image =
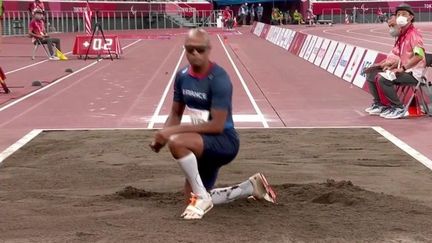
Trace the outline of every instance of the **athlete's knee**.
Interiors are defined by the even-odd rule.
[[[196,136],[189,134],[177,134],[169,137],[167,144],[167,145],[170,150],[172,155],[175,157],[187,155],[188,153],[192,152],[198,157],[200,157],[202,153],[203,149],[203,142],[200,136]]]
[[[175,158],[182,157],[195,150],[191,144],[194,144],[190,141],[188,141],[188,138],[181,135],[173,135],[169,137],[168,142],[168,148],[170,149],[171,153]]]
[[[179,135],[175,134],[176,135],[171,135],[168,140],[168,146],[171,151],[183,148],[185,147],[184,141],[181,140]]]

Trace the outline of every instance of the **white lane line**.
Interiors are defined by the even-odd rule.
[[[395,39],[390,36],[391,35],[381,36],[375,35],[363,33],[361,32],[355,32],[358,31],[362,31],[362,29],[347,29],[346,32],[352,34],[371,37],[378,38],[380,38],[392,41],[395,41]],[[379,33],[382,34],[382,33],[383,32]]]
[[[174,70],[166,87],[158,104],[155,110],[151,120],[148,125],[147,129],[151,129],[153,128],[164,102],[169,91],[172,85],[174,79],[179,67],[182,60],[185,54],[185,49],[183,49],[181,54],[176,65]]]
[[[154,84],[156,79],[160,79],[160,74],[162,73],[162,69],[165,69],[167,66],[167,62],[172,59],[173,54],[175,56],[178,51],[178,45],[174,45],[165,56],[161,62],[158,62],[159,66],[154,70],[152,70],[153,74],[146,80],[146,84],[142,87],[139,89],[141,90],[136,97],[143,97],[148,90],[149,87]],[[135,99],[124,111],[123,116],[120,120],[118,124],[120,126],[131,116],[131,112],[137,108],[135,107],[140,106],[141,99]],[[168,72],[165,72],[166,76],[162,79],[168,78]],[[125,92],[129,92],[126,90],[122,91]],[[150,120],[145,121],[149,123]]]
[[[367,115],[365,113],[358,110],[354,110],[354,112],[363,117]]]
[[[52,86],[57,84],[68,78],[77,74],[89,68],[98,63],[98,61],[95,61],[91,63],[78,70],[63,77],[39,89],[20,98],[2,107],[0,107],[0,112],[1,112],[35,95],[51,87]]]
[[[43,130],[39,129],[35,129],[28,133],[16,142],[0,153],[0,164],[8,157],[14,153],[19,149],[29,142],[34,138],[40,134]]]
[[[245,82],[236,65],[230,55],[219,34],[217,36],[227,56],[237,75],[249,99],[257,114],[260,118],[262,123],[265,128],[268,128],[269,126],[263,114],[258,106],[249,89]]]
[[[46,60],[40,61],[36,63],[31,64],[17,69],[4,73],[7,75],[23,70],[37,65],[44,63],[51,60],[47,59]],[[68,55],[72,53],[73,52],[69,52],[65,53],[65,55]]]
[[[5,74],[7,75],[23,70],[40,64],[50,61],[49,59],[45,59],[47,60],[39,61],[39,62],[28,65],[14,70],[6,72]],[[125,49],[129,47],[129,46],[133,45],[138,42],[142,40],[140,39],[122,48]],[[72,53],[72,51],[65,53],[65,55],[68,55]]]
[[[354,32],[359,30],[356,29],[350,29],[346,30],[347,33],[354,34],[364,36],[376,38],[380,38],[389,40],[394,42],[395,40],[396,39],[388,35],[386,36],[380,36],[368,34],[359,32]],[[423,37],[423,40],[424,42],[429,39]],[[424,45],[430,45],[432,44],[424,43]],[[385,33],[387,33],[386,31]]]
[[[340,36],[346,38],[354,39],[360,41],[369,42],[392,47],[395,46],[392,44],[375,41],[365,38],[359,38],[342,34],[334,33],[330,31],[343,31],[343,29],[336,29],[330,30],[332,29],[327,29],[322,31],[322,32],[330,35]],[[391,40],[393,40],[393,38],[389,37],[388,38],[380,36],[376,36],[362,33],[354,32],[352,32],[358,30],[356,29],[348,29],[344,31],[351,34],[361,35],[359,36],[361,36],[385,38]],[[430,44],[424,44],[427,45],[432,45]]]
[[[122,48],[122,49],[126,49],[133,45],[134,45],[139,42],[143,40],[141,39],[139,39],[123,47]]]
[[[369,39],[358,38],[354,37],[341,34],[334,33],[332,32],[328,32],[328,30],[323,30],[323,33],[327,33],[325,34],[340,36],[345,38],[354,39],[360,41],[369,42],[378,44],[388,46],[394,47],[393,46],[392,44],[384,43],[376,41],[368,40]]]
[[[54,85],[59,83],[66,79],[79,73],[93,66],[99,62],[98,60],[97,60],[85,66],[80,69],[61,78],[39,89],[20,98],[4,106],[0,107],[0,112],[1,112],[17,104],[18,103],[27,99],[38,93],[43,91],[49,88]],[[134,42],[122,48],[125,49],[137,43],[142,40],[138,40]]]
[[[407,144],[383,128],[381,127],[372,127],[373,129],[391,142],[395,145],[418,161],[431,170],[432,170],[432,161],[428,158]]]

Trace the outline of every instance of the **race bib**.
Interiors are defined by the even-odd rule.
[[[206,122],[208,122],[209,118],[210,112],[206,110],[195,109],[193,108],[187,107],[187,108],[189,112],[192,124],[198,124]]]

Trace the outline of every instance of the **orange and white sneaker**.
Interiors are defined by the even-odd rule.
[[[197,195],[193,193],[191,193],[190,203],[189,204],[184,211],[181,216],[184,219],[201,219],[204,215],[205,214],[213,208],[213,203],[211,198],[209,194],[207,198],[202,198]]]
[[[261,200],[263,199],[270,202],[275,203],[276,203],[276,194],[267,181],[265,177],[262,173],[257,173],[249,178],[253,186],[253,192],[252,197],[257,200]]]

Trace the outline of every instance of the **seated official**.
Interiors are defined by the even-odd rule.
[[[301,13],[296,9],[293,14],[294,25],[295,24],[304,24],[303,17]]]
[[[384,60],[369,67],[364,70],[364,74],[366,75],[366,83],[367,81],[369,91],[373,98],[373,102],[371,106],[364,110],[371,115],[379,115],[382,113],[386,112],[390,109],[390,105],[388,100],[383,97],[382,90],[377,81],[381,77],[378,73],[388,70],[395,69],[400,61],[400,57],[391,51]],[[396,23],[396,14],[393,14],[390,18],[387,23],[389,28],[389,32],[390,36],[396,39],[400,34],[400,27]]]
[[[396,24],[399,29],[395,45],[390,56],[395,57],[391,62],[386,61],[385,65],[381,64],[378,68],[382,68],[384,72],[379,74],[378,83],[385,97],[389,102],[390,106],[384,106],[380,103],[376,92],[371,92],[374,97],[374,105],[368,109],[365,110],[371,114],[378,114],[382,117],[389,119],[396,119],[404,117],[406,112],[403,103],[399,98],[396,92],[395,85],[415,85],[421,80],[425,67],[425,51],[422,36],[413,24],[415,15],[412,9],[409,5],[404,4],[396,8]],[[369,71],[369,76],[375,72]],[[368,80],[370,84],[372,79]]]
[[[48,48],[50,56],[49,59],[52,60],[59,60],[59,59],[55,54],[54,47],[61,51],[60,43],[60,39],[56,38],[51,38],[47,35],[44,22],[43,19],[43,11],[37,8],[34,12],[32,21],[30,22],[29,29],[29,36],[32,37],[32,42],[35,44],[38,40],[42,44],[46,44]]]
[[[280,9],[274,8],[271,15],[271,24],[274,25],[280,25],[281,23],[281,21],[283,17],[281,16],[281,12],[278,10]]]

